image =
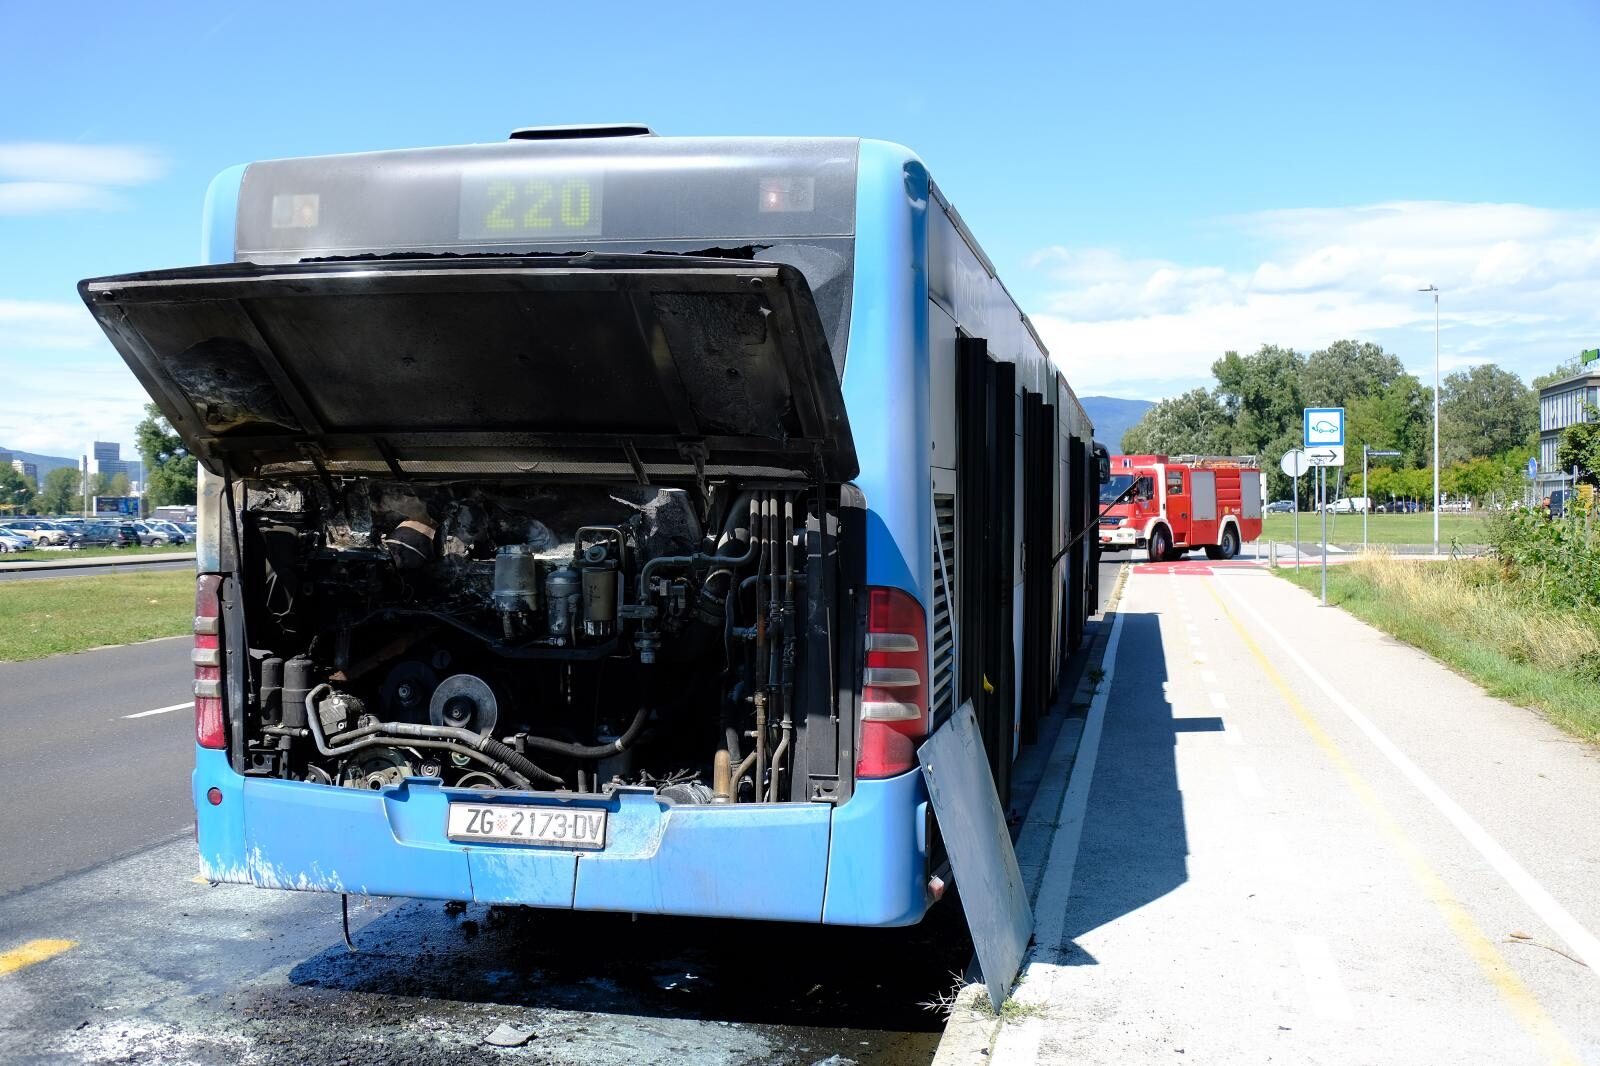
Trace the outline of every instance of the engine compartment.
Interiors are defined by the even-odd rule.
[[[836,701],[843,630],[839,616],[838,499],[812,486],[698,481],[687,485],[323,479],[242,482],[237,535],[245,654],[242,768],[248,774],[376,790],[412,778],[434,779],[453,787],[604,792],[620,786],[649,787],[673,803],[720,804],[841,799],[840,750],[851,747]]]

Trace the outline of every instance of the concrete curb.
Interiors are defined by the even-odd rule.
[[[1049,755],[1016,842],[1016,857],[1031,904],[1037,902],[1051,845],[1076,759],[1085,720],[1079,713],[1065,719]],[[934,1066],[952,1066],[969,1063],[986,1063],[1003,1020],[991,1010],[975,957],[968,965],[965,986],[958,992],[933,1061]],[[1087,709],[1095,691],[1111,627],[1129,571],[1126,565],[1119,570],[1116,589],[1109,596],[1080,677],[1066,710]]]
[[[110,566],[111,567],[188,560],[192,562],[196,557],[194,552],[186,553],[163,553],[121,556],[108,556],[74,560],[65,558],[58,560],[0,563],[0,572],[18,572]]]

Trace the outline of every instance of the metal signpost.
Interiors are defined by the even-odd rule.
[[[1372,499],[1368,482],[1368,461],[1370,457],[1399,457],[1402,453],[1395,450],[1379,450],[1371,449],[1364,442],[1363,447],[1362,495],[1365,502],[1363,509],[1363,552],[1368,549],[1368,517],[1372,504]]]
[[[1319,506],[1322,513],[1322,541],[1321,596],[1323,605],[1327,605],[1327,565],[1328,547],[1326,485],[1326,468],[1334,466],[1343,467],[1345,456],[1345,409],[1340,408],[1305,408],[1303,414],[1303,433],[1305,449],[1312,466],[1317,469]]]
[[[1294,495],[1294,513],[1293,522],[1295,549],[1295,563],[1297,570],[1300,564],[1299,537],[1298,533],[1299,489],[1298,480],[1310,467],[1309,459],[1302,449],[1292,449],[1284,454],[1280,462],[1280,467],[1286,476],[1291,478]]]

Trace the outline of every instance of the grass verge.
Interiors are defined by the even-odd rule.
[[[103,646],[184,634],[193,631],[194,573],[184,570],[96,575],[0,583],[0,661],[18,661]]]
[[[1556,609],[1539,603],[1492,559],[1424,563],[1374,553],[1328,569],[1328,600],[1366,622],[1422,650],[1473,680],[1494,696],[1544,712],[1560,728],[1591,743],[1600,743],[1600,618],[1588,612]],[[1276,570],[1281,577],[1314,592],[1320,587],[1319,568]]]
[[[1433,516],[1429,514],[1368,514],[1369,543],[1419,545],[1432,543]],[[1446,549],[1453,542],[1476,545],[1488,542],[1487,518],[1481,514],[1443,513],[1439,517],[1441,546]],[[1330,543],[1360,543],[1362,539],[1362,516],[1358,514],[1329,514],[1328,521]],[[1289,542],[1293,539],[1294,515],[1273,513],[1263,516],[1262,540]],[[1302,512],[1300,516],[1300,540],[1307,543],[1321,540],[1321,515]]]

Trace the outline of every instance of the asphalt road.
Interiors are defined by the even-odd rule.
[[[995,1063],[1600,1063],[1600,798],[1600,756],[1530,712],[1495,699],[1426,657],[1256,567],[1198,562],[1134,566],[1107,653],[1108,689],[1089,714],[1078,759],[1090,768],[1070,787],[1037,909],[1039,953],[1017,995],[1022,1021],[1005,1027],[991,1057]]]
[[[133,572],[149,570],[194,570],[195,562],[191,560],[182,560],[154,562],[119,561],[115,563],[101,566],[88,566],[0,571],[0,582],[23,580],[53,579]]]
[[[0,666],[0,753],[9,801],[0,817],[0,1030],[0,1060],[8,1062],[259,1062],[482,1063],[487,1053],[526,1062],[927,1063],[937,1047],[943,1017],[929,1006],[958,984],[972,951],[958,907],[943,906],[910,930],[859,930],[471,907],[459,911],[434,902],[378,899],[352,901],[356,955],[341,944],[338,897],[196,882],[188,792],[193,714],[186,708],[133,719],[129,715],[188,702],[188,641],[179,639]],[[5,951],[54,940],[60,955],[6,974]],[[502,1022],[524,1027],[535,1035],[522,1048],[490,1050],[482,1040]],[[1101,598],[1113,588],[1118,562],[1102,566]]]
[[[187,783],[192,763],[193,724],[189,638],[175,638],[16,663],[0,663],[0,767],[7,799],[0,811],[0,894],[8,894],[86,869],[182,833],[194,824]],[[127,716],[180,704],[181,708],[135,719]]]

